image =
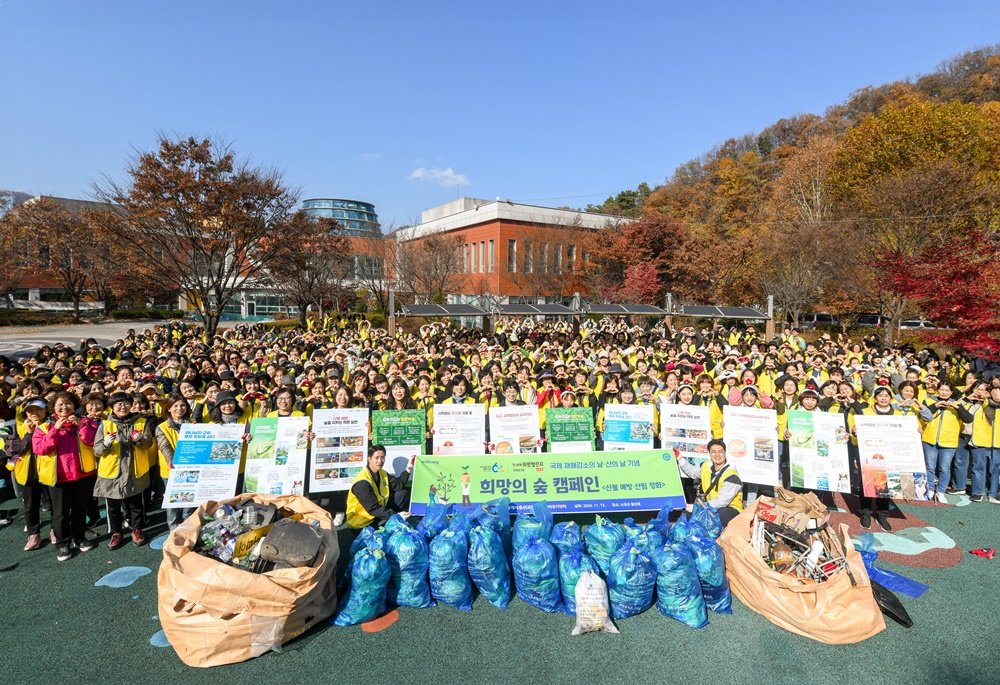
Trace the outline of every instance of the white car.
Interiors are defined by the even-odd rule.
[[[905,320],[900,322],[900,329],[934,329],[938,328],[931,321],[920,319],[915,319],[911,320]]]

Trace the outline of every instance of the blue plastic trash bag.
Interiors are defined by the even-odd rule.
[[[385,544],[388,537],[384,530],[377,530],[370,526],[361,529],[352,543],[349,552],[349,559],[353,559],[359,550],[363,548],[384,550]]]
[[[659,531],[655,530],[644,531],[627,541],[651,558],[652,558],[655,551],[662,547],[665,543],[665,539]]]
[[[546,540],[536,537],[532,537],[520,547],[515,549],[513,560],[513,570],[517,594],[525,602],[537,608],[550,613],[560,611],[562,607],[557,556],[554,546]]]
[[[387,596],[393,605],[420,608],[428,608],[436,605],[431,597],[428,581],[429,554],[427,541],[422,534],[409,528],[405,528],[394,533],[386,544],[386,554],[390,565],[391,573]]]
[[[648,556],[635,546],[626,542],[612,557],[607,579],[612,617],[617,620],[639,614],[652,606],[656,579],[656,568],[652,560]]]
[[[653,557],[657,568],[657,589],[656,602],[658,610],[665,616],[675,619],[693,628],[701,628],[708,624],[707,610],[693,556],[685,544],[667,544],[659,549]]]
[[[468,548],[467,536],[464,532],[445,530],[432,540],[429,547],[429,570],[430,586],[432,597],[436,600],[464,611],[471,611],[473,599],[472,585],[467,566]]]
[[[703,527],[697,524],[693,524],[689,527],[692,534],[684,541],[694,558],[699,579],[707,608],[715,613],[726,614],[732,614],[730,588],[726,577],[723,550],[714,539],[708,536]]]
[[[666,538],[670,529],[669,516],[671,510],[664,506],[658,513],[656,517],[649,521],[646,525],[646,533],[653,528]]]
[[[588,553],[597,564],[603,576],[607,576],[611,557],[623,544],[625,537],[620,527],[616,524],[600,516],[596,516],[595,523],[587,527],[585,532],[586,548]]]
[[[510,571],[500,535],[497,531],[484,525],[473,527],[469,534],[468,569],[473,582],[482,595],[490,602],[501,609],[507,608],[511,599]]]
[[[702,525],[712,539],[717,539],[721,535],[722,529],[721,519],[717,511],[705,502],[695,501],[690,517],[692,523],[696,522]]]
[[[568,521],[555,524],[550,535],[549,540],[557,549],[560,553],[564,553],[572,548],[581,544],[582,540],[581,530],[578,524],[574,521]]]
[[[682,543],[690,536],[690,527],[691,523],[686,514],[682,514],[680,518],[670,526],[668,537],[668,542],[675,543]]]
[[[386,609],[386,598],[387,586],[390,576],[390,564],[383,550],[364,547],[356,554],[351,565],[351,586],[344,607],[335,619],[335,626],[348,626],[369,621],[383,614]]]
[[[576,586],[582,573],[589,571],[599,575],[599,569],[593,559],[583,551],[582,545],[577,545],[560,553],[558,561],[560,585],[565,612],[574,616],[576,612],[575,596]]]
[[[495,500],[481,507],[477,513],[476,520],[480,525],[492,528],[497,531],[502,542],[506,558],[510,559],[512,551],[512,530],[510,514],[510,497],[504,497],[499,500]]]
[[[417,528],[425,537],[428,541],[432,540],[447,527],[448,523],[447,516],[449,505],[442,503],[432,503],[426,506],[426,512],[422,520],[418,523]]]
[[[454,507],[452,513],[452,515],[448,523],[447,530],[466,533],[467,534],[475,524],[474,516],[477,511],[470,507]]]
[[[518,515],[513,527],[513,549],[516,550],[533,537],[537,537],[543,540],[548,540],[553,527],[553,516],[548,510],[546,502],[537,502],[533,504],[531,512],[523,512]]]
[[[914,598],[919,598],[929,589],[927,585],[894,572],[878,568],[875,564],[878,554],[876,547],[876,539],[872,533],[863,533],[855,544],[859,551],[870,579],[879,583],[892,591],[901,593]]]
[[[399,513],[395,513],[382,525],[382,530],[389,536],[390,536],[401,530],[412,530],[406,519],[404,519]]]
[[[640,524],[636,524],[632,517],[626,517],[621,525],[622,530],[625,536],[626,540],[630,540],[636,536],[643,532],[644,525]]]

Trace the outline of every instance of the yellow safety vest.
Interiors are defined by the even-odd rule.
[[[179,436],[179,432],[170,426],[168,421],[161,423],[159,427],[168,441],[172,448],[176,449]],[[160,476],[165,479],[168,475],[170,470],[170,466],[164,454],[158,450],[159,456],[159,462]]]
[[[354,494],[353,487],[348,494],[346,512],[347,524],[354,529],[362,529],[372,524],[376,520],[361,504]],[[383,507],[387,505],[390,496],[389,485],[389,478],[387,472],[383,470],[380,471],[380,483],[376,484],[368,467],[362,468],[355,479],[354,483],[367,482],[375,493],[378,504]]]
[[[98,477],[112,480],[118,478],[120,472],[121,446],[119,442],[115,440],[104,455],[100,457],[98,468]],[[149,472],[149,461],[138,454],[138,449],[133,449],[133,477],[140,478]],[[105,419],[102,423],[104,435],[118,432],[118,426],[110,419]],[[140,432],[144,431],[146,422],[145,418],[138,418],[133,425],[133,430]]]
[[[932,445],[937,445],[944,448],[953,448],[958,446],[958,440],[963,425],[955,409],[944,409],[932,408],[934,415],[931,421],[924,426],[922,433],[922,441]]]
[[[986,405],[980,405],[974,414],[974,419],[972,423],[973,431],[971,443],[974,447],[991,448],[1000,448],[1000,418],[1000,410],[994,416],[994,420],[992,424],[987,420],[984,409]]]
[[[714,479],[714,486],[710,462],[707,461],[702,463],[701,477],[701,489],[707,501],[718,496],[721,486],[731,474],[738,477],[738,473],[731,465],[727,464],[717,478]],[[729,505],[738,511],[743,511],[742,489],[734,498]]]

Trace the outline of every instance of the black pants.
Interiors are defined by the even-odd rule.
[[[91,495],[87,479],[62,483],[58,483],[49,488],[52,507],[52,528],[55,535],[57,547],[68,547],[71,541],[81,542],[85,541],[85,536],[88,499]]]
[[[24,517],[28,535],[35,535],[40,534],[40,514],[41,494],[45,487],[36,482],[23,485],[19,485],[22,500],[24,508]]]
[[[97,478],[96,473],[81,479],[80,483],[87,491],[85,507],[87,521],[88,527],[92,526],[101,519],[99,500],[93,496],[94,487],[96,484]]]
[[[107,503],[108,520],[112,533],[121,533],[123,525],[123,508],[128,516],[132,530],[142,530],[146,525],[143,506],[143,496],[141,493],[120,500],[108,498]]]
[[[859,509],[860,515],[874,515],[878,517],[886,516],[889,510],[889,500],[884,498],[877,498],[861,495],[860,500],[860,507]]]
[[[720,517],[722,528],[725,529],[729,522],[741,513],[737,509],[731,506],[726,506],[717,510]]]

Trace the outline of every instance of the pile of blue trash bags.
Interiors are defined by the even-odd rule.
[[[397,514],[380,529],[364,528],[351,546],[346,593],[334,623],[343,627],[376,619],[392,607],[430,608],[439,603],[470,612],[477,592],[497,608],[506,609],[515,594],[523,601],[543,611],[575,614],[575,589],[581,574],[588,571],[599,574],[607,584],[611,615],[616,620],[639,614],[655,605],[662,614],[697,629],[708,624],[708,612],[731,614],[731,599],[722,550],[716,541],[722,529],[718,514],[707,505],[696,504],[694,510],[670,525],[666,508],[644,525],[627,518],[620,525],[599,516],[584,530],[572,520],[556,524],[544,501],[517,515],[512,524],[508,497],[487,505],[463,507],[433,503],[415,528]]]

